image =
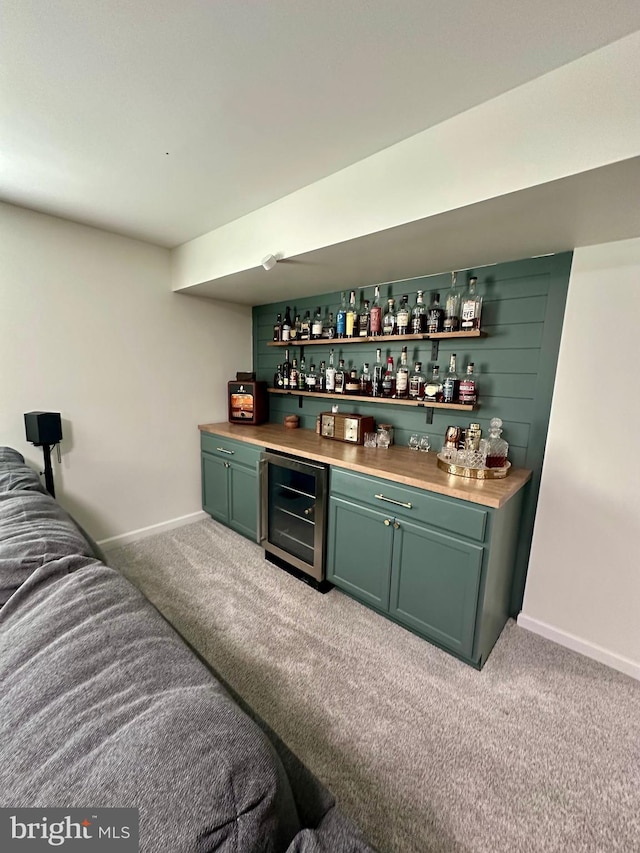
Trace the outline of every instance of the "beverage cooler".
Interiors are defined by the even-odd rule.
[[[285,568],[292,568],[301,574],[302,579],[319,589],[327,588],[325,577],[325,533],[328,469],[327,465],[268,450],[261,454],[260,469],[260,543],[264,548],[266,558]]]

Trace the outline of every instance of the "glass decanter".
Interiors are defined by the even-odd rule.
[[[508,447],[506,440],[501,437],[503,421],[499,418],[494,418],[490,420],[489,431],[489,436],[486,440],[486,459],[485,464],[487,468],[492,468],[505,467],[507,463]]]

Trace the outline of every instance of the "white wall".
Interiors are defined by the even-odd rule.
[[[199,423],[226,419],[226,383],[238,369],[251,369],[251,311],[247,308],[171,292],[169,250],[0,203],[0,443],[20,450],[34,466],[42,467],[42,451],[25,442],[23,412],[42,409],[61,412],[63,420],[62,465],[53,465],[57,498],[98,541],[200,512]]]
[[[640,364],[638,321],[640,314],[640,238],[579,249],[574,254],[526,590],[518,623],[640,679],[640,463],[637,449],[640,418],[640,396],[637,377]]]

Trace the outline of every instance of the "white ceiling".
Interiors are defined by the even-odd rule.
[[[640,3],[635,0],[605,3],[600,0],[461,0],[452,3],[433,0],[181,0],[0,0],[0,199],[171,247],[207,232],[397,142],[639,29]]]

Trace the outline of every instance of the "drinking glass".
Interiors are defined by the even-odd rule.
[[[409,436],[408,444],[409,448],[413,450],[418,450],[420,445],[420,436],[417,434],[413,434]]]
[[[390,433],[383,429],[379,429],[377,436],[377,446],[384,449],[388,449],[390,442]]]
[[[377,445],[377,432],[366,432],[364,435],[364,447],[370,447],[375,448]]]
[[[428,435],[422,435],[419,440],[419,449],[424,452],[428,452],[430,448],[430,443]]]

